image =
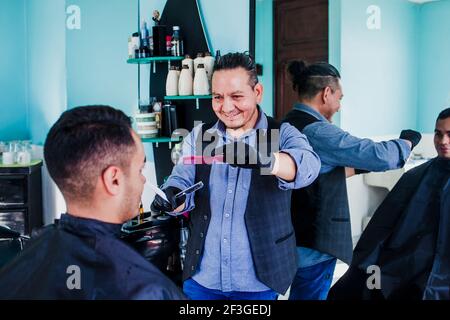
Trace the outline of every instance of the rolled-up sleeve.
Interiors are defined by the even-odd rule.
[[[295,180],[291,182],[286,181],[278,177],[279,183],[279,188],[284,190],[291,189],[296,189],[308,186],[309,185],[314,182],[320,172],[321,164],[319,157],[314,151],[305,135],[304,135],[293,126],[287,123],[282,123],[280,130],[280,152],[289,154],[294,161],[297,169]]]

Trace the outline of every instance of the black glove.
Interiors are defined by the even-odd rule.
[[[151,205],[151,212],[172,212],[186,201],[186,196],[184,195],[178,198],[175,198],[175,195],[182,191],[175,187],[171,187],[169,186],[163,190],[168,200],[168,201],[164,200],[163,198],[158,195],[156,195]]]
[[[254,169],[268,168],[272,171],[275,160],[273,153],[269,155],[263,156],[253,147],[245,143],[239,141],[224,145],[220,147],[215,150],[215,155],[223,155],[223,162],[235,167]]]
[[[420,142],[421,138],[422,137],[420,133],[416,131],[408,129],[409,130],[403,130],[401,133],[399,138],[402,139],[410,141],[412,144],[411,150],[413,150],[416,145]]]

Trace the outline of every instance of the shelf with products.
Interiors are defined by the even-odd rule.
[[[151,52],[157,51],[162,53],[144,58],[131,58],[126,61],[129,65],[137,65],[137,97],[139,111],[146,109],[140,107],[147,105],[146,100],[148,100],[148,113],[160,113],[159,115],[148,119],[140,119],[139,126],[140,132],[153,131],[158,127],[162,136],[153,138],[142,138],[142,143],[151,144],[155,166],[155,172],[158,186],[162,184],[167,176],[172,172],[173,164],[173,149],[182,141],[182,137],[177,139],[173,132],[178,129],[183,129],[190,132],[197,123],[209,123],[217,121],[216,116],[211,106],[212,102],[212,95],[167,96],[167,78],[171,67],[181,65],[186,53],[192,58],[200,53],[213,51],[207,40],[201,15],[201,11],[196,0],[167,0],[160,19],[156,18],[154,10],[152,19],[156,23],[152,28],[152,32],[142,31],[142,26],[150,20],[148,6],[141,10],[141,0],[138,3],[138,17],[137,30],[131,38],[144,34],[152,38],[149,42],[143,42],[139,39],[139,44],[152,48]],[[174,31],[178,31],[181,42],[180,56],[165,55],[168,35],[174,36]],[[156,103],[151,100],[155,99],[160,108],[154,109]],[[133,51],[129,50],[129,57],[133,56]],[[156,30],[156,26],[162,27]],[[166,38],[165,42],[160,40]]]

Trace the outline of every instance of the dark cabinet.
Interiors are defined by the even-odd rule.
[[[24,235],[30,235],[33,229],[41,227],[43,223],[42,196],[42,162],[38,161],[29,166],[19,167],[12,166],[10,167],[0,166],[0,225],[5,225],[16,231]]]

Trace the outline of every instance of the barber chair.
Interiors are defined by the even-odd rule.
[[[22,235],[20,233],[13,230],[6,226],[0,225],[0,269],[5,265],[23,250],[25,243],[30,237]]]

